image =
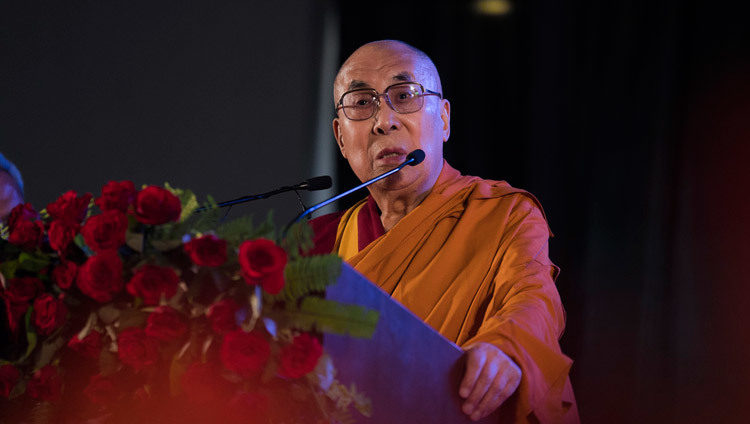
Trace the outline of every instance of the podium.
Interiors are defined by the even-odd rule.
[[[462,349],[442,336],[351,267],[344,262],[339,280],[327,289],[325,298],[341,302],[365,306],[379,311],[379,320],[372,339],[365,339],[329,334],[324,335],[324,347],[336,366],[339,380],[346,385],[353,383],[372,400],[373,413],[371,418],[357,416],[359,423],[474,423],[460,410],[464,400],[457,395],[465,367]],[[499,411],[477,422],[486,423],[501,423]]]

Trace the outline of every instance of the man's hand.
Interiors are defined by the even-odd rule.
[[[462,407],[463,411],[474,421],[478,420],[490,414],[515,392],[520,382],[522,373],[520,369],[506,354],[496,347],[490,344],[481,342],[467,347],[467,368],[459,390],[459,395],[466,400]]]

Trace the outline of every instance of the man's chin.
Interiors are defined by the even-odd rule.
[[[402,170],[381,180],[376,183],[377,187],[375,188],[385,191],[396,191],[401,190],[408,189],[412,186],[416,179],[414,178],[408,178],[408,176],[404,174],[404,170]]]

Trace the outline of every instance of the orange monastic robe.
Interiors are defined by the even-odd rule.
[[[358,217],[368,205],[365,199],[337,217],[336,234],[332,251],[338,252],[356,269],[448,339],[463,347],[476,342],[488,342],[498,347],[518,364],[523,374],[517,393],[503,408],[511,408],[516,422],[578,422],[578,415],[568,375],[573,361],[561,352],[558,341],[564,329],[564,313],[554,281],[559,269],[548,259],[548,238],[550,233],[540,205],[533,196],[506,183],[464,176],[444,162],[443,169],[433,189],[420,205],[402,219],[388,232],[358,227],[377,226],[379,221]],[[317,238],[324,227],[312,220]],[[333,228],[328,218],[328,232]]]

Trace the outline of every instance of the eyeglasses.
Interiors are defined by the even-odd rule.
[[[366,88],[347,91],[340,98],[336,110],[343,109],[344,115],[351,120],[358,121],[370,119],[380,107],[380,96],[384,97],[387,104],[397,113],[406,114],[417,112],[423,107],[425,96],[434,95],[442,99],[442,94],[424,88],[421,84],[413,82],[404,82],[389,86],[383,93],[379,93],[375,90]]]

